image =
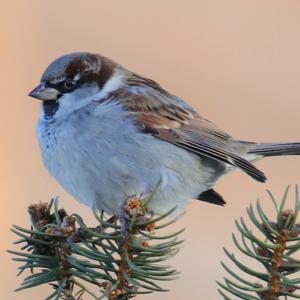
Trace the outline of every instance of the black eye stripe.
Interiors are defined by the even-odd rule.
[[[68,89],[73,89],[76,85],[76,81],[72,80],[69,80],[67,78],[64,82],[64,87]]]
[[[80,83],[79,81],[75,81],[71,79],[67,79],[61,82],[55,84],[48,81],[46,83],[47,86],[53,88],[54,88],[60,92],[61,93],[69,93],[73,91],[75,89],[80,85]],[[71,82],[75,84],[71,86]],[[68,85],[69,83],[69,87]]]

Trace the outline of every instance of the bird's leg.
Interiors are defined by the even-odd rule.
[[[112,215],[106,222],[114,224],[115,223],[117,219],[117,215]]]

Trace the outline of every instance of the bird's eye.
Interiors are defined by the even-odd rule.
[[[69,90],[74,88],[76,85],[76,81],[69,79],[68,79],[64,81],[64,87]]]

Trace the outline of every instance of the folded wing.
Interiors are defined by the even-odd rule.
[[[205,157],[239,168],[258,181],[263,182],[266,180],[265,175],[252,164],[240,156],[242,145],[232,139],[229,135],[212,123],[201,116],[190,106],[180,99],[170,94],[153,81],[133,74],[132,78],[128,80],[127,87],[118,90],[110,95],[108,101],[117,101],[121,103],[135,119],[139,127],[146,133],[152,134],[154,137],[173,144],[201,157]]]

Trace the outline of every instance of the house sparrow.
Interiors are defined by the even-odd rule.
[[[42,100],[42,111],[37,127],[37,133],[44,162],[47,169],[67,191],[80,201],[91,207],[112,214],[117,214],[121,203],[130,196],[156,191],[149,207],[155,214],[160,214],[175,206],[180,210],[184,210],[188,202],[193,198],[220,205],[226,204],[222,196],[213,190],[214,184],[223,176],[235,169],[240,169],[259,182],[264,182],[267,178],[251,163],[265,156],[288,155],[300,155],[300,143],[256,143],[240,141],[233,138],[214,124],[200,115],[195,109],[176,96],[171,94],[154,81],[130,71],[113,61],[101,55],[89,53],[73,53],[61,57],[50,64],[42,76],[40,85],[30,92],[29,96]]]

